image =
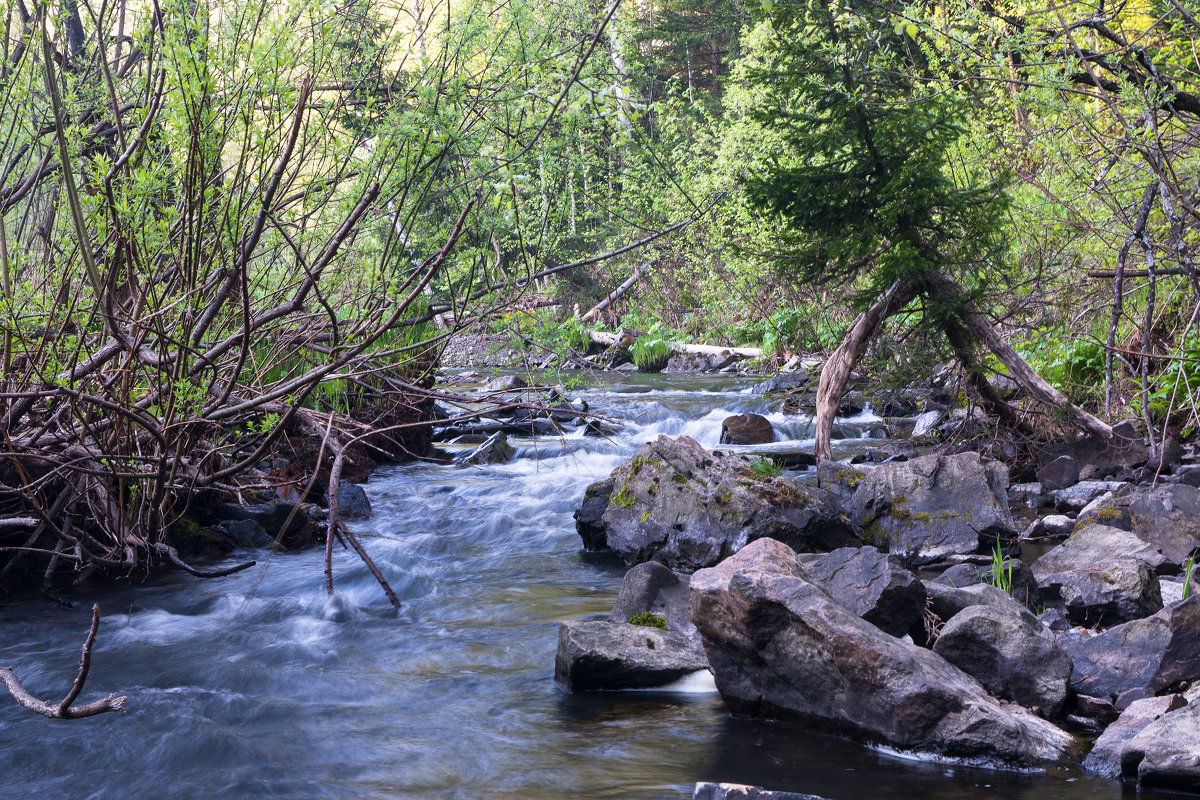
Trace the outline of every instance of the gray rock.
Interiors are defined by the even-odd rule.
[[[1131,689],[1142,689],[1149,695],[1156,694],[1180,682],[1200,679],[1200,595],[1146,618],[1119,625],[1088,638],[1065,636],[1060,640],[1074,664],[1071,686],[1077,693],[1114,700]]]
[[[1133,487],[1128,491],[1107,499],[1080,515],[1081,521],[1099,520],[1104,524],[1132,531],[1138,538],[1159,548],[1167,562],[1174,567],[1180,567],[1200,546],[1200,489],[1185,484],[1172,484],[1156,487]]]
[[[858,485],[854,501],[854,519],[874,545],[902,556],[911,563],[922,564],[953,554],[973,553],[980,549],[980,537],[1009,538],[1015,535],[1007,499],[1008,469],[997,461],[981,460],[978,454],[969,452],[951,456],[929,455],[903,462],[879,465]]]
[[[522,378],[516,375],[503,375],[495,378],[490,381],[483,387],[485,391],[492,392],[498,392],[520,390],[528,387],[528,383]]]
[[[1051,536],[1068,536],[1074,529],[1076,521],[1066,515],[1053,514],[1045,516],[1041,520],[1041,530],[1044,535]]]
[[[627,622],[636,614],[647,612],[662,616],[666,621],[670,630],[678,631],[689,637],[695,637],[697,633],[688,613],[689,592],[688,577],[680,575],[659,563],[651,561],[631,567],[625,574],[619,594],[610,616],[612,622]]]
[[[825,800],[815,795],[787,792],[766,790],[759,787],[738,784],[722,783],[697,783],[695,787],[692,800]]]
[[[606,530],[602,520],[602,515],[607,508],[614,484],[611,477],[592,484],[587,488],[580,508],[573,512],[577,531],[583,541],[585,550],[592,551],[607,549]]]
[[[252,520],[260,525],[272,540],[277,540],[284,548],[301,548],[313,545],[318,539],[319,531],[313,523],[305,506],[283,501],[241,506],[231,503],[222,504],[217,511],[218,515],[227,521]]]
[[[1080,469],[1076,461],[1070,455],[1062,455],[1050,461],[1036,471],[1036,477],[1046,490],[1051,491],[1064,489],[1078,483],[1080,478]]]
[[[948,621],[966,609],[976,606],[990,606],[1010,614],[1014,614],[1032,623],[1037,619],[1030,611],[1004,592],[989,584],[977,583],[961,587],[936,582],[924,581],[930,605],[930,610],[941,620]]]
[[[515,451],[509,443],[505,432],[497,432],[488,437],[485,441],[473,450],[457,459],[458,463],[465,465],[473,465],[502,464],[510,462],[515,456]]]
[[[1129,532],[1098,525],[1089,525],[1037,560],[1032,569],[1042,589],[1042,600],[1049,606],[1060,608],[1075,622],[1090,626],[1100,623],[1110,625],[1144,617],[1163,608],[1156,569],[1163,562],[1161,553]]]
[[[219,523],[213,527],[224,532],[240,547],[260,547],[272,543],[272,537],[268,535],[263,527],[257,521],[249,519],[231,520]]]
[[[691,615],[702,635],[721,695],[734,712],[815,721],[844,733],[904,749],[1030,766],[1056,763],[1067,756],[1073,741],[1069,735],[1018,706],[1004,706],[986,694],[981,685],[934,653],[885,634],[832,599],[827,592],[807,580],[792,551],[778,542],[760,539],[714,568],[698,571],[692,578]]]
[[[555,664],[555,677],[567,690],[575,692],[601,690],[648,688],[666,685],[684,676],[707,668],[707,661],[698,641],[689,638],[680,632],[605,620],[566,621],[560,625],[558,647]]]
[[[1113,474],[1123,468],[1137,467],[1147,462],[1149,455],[1147,447],[1133,424],[1126,421],[1113,427],[1114,436],[1110,439],[1092,435],[1075,441],[1049,445],[1040,451],[1037,459],[1039,468],[1062,456],[1069,456],[1078,464],[1081,470],[1088,465],[1099,478]]]
[[[920,621],[926,604],[926,591],[921,582],[905,568],[897,557],[883,554],[872,546],[859,548],[841,548],[806,565],[805,570],[812,581],[826,590],[839,603],[891,635],[901,637]]]
[[[1040,508],[1045,493],[1040,483],[1022,483],[1010,486],[1008,492],[1010,503],[1024,505],[1029,508]]]
[[[752,387],[751,392],[755,394],[765,394],[773,392],[790,391],[805,386],[811,379],[807,371],[801,370],[796,372],[781,373]]]
[[[766,537],[780,539],[799,550],[823,552],[858,542],[858,537],[831,494],[788,477],[757,475],[742,457],[730,455],[717,456],[686,436],[675,440],[663,436],[639,449],[632,459],[612,472],[613,488],[601,517],[606,545],[631,565],[654,559],[674,569],[689,570],[711,565],[756,539]]]
[[[1173,694],[1159,697],[1150,697],[1133,702],[1104,732],[1096,741],[1091,752],[1083,763],[1085,769],[1106,777],[1116,778],[1121,776],[1121,766],[1131,741],[1153,722],[1168,713],[1184,707],[1187,703],[1181,695]]]
[[[932,410],[921,413],[915,418],[911,435],[915,438],[922,436],[932,431],[945,416],[945,411],[941,410]]]
[[[1056,508],[1062,511],[1079,511],[1083,509],[1094,500],[1108,492],[1114,492],[1126,485],[1123,481],[1083,480],[1070,487],[1050,492],[1048,494]]]
[[[687,374],[694,374],[719,372],[735,365],[742,360],[741,356],[727,352],[712,355],[689,353],[675,353],[671,355],[662,371],[666,373]]]
[[[725,418],[722,423],[720,439],[720,444],[751,445],[770,443],[775,441],[775,434],[771,423],[763,416],[753,413],[745,413],[740,415],[732,416]]]
[[[357,484],[348,482],[340,482],[338,492],[338,515],[343,519],[360,519],[370,517],[372,513],[370,501],[362,487]],[[328,497],[326,497],[326,504],[328,507]]]
[[[1148,724],[1125,745],[1121,759],[1122,777],[1131,778],[1136,776],[1139,789],[1157,789],[1195,793],[1200,792],[1200,750],[1196,744],[1200,739],[1200,704],[1193,702],[1184,708],[1166,713]]]
[[[1053,717],[1058,713],[1066,699],[1071,663],[1060,644],[1038,621],[991,606],[982,605],[967,608],[946,622],[933,646],[933,651],[978,680],[994,697],[1015,702],[1044,717]]]
[[[855,491],[867,474],[848,463],[840,461],[826,460],[817,464],[817,473],[818,485],[835,496],[842,505],[848,507],[852,504]]]
[[[1186,592],[1188,596],[1200,594],[1200,584],[1196,579],[1198,575],[1194,572],[1189,587],[1185,583],[1185,576],[1167,577],[1160,577],[1160,590],[1164,607],[1168,607],[1182,601]]]

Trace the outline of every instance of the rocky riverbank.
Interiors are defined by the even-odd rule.
[[[689,438],[660,436],[589,489],[575,521],[586,550],[609,549],[632,566],[610,618],[563,623],[556,670],[559,681],[572,690],[662,685],[692,670],[701,651],[727,705],[738,714],[795,719],[870,743],[964,760],[1023,767],[1082,762],[1087,769],[1147,786],[1200,793],[1200,755],[1193,735],[1200,710],[1200,607],[1192,567],[1200,541],[1200,470],[1184,448],[1154,465],[1131,426],[1110,443],[1088,439],[1046,447],[1039,455],[1035,481],[1011,485],[1009,467],[974,452],[895,457],[885,463],[826,462],[806,475],[783,475],[760,457],[704,448]]]

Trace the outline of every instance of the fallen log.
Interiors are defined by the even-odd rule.
[[[761,358],[762,348],[738,346],[713,345],[670,341],[668,345],[673,353],[684,353],[702,355],[734,355],[747,358]],[[632,329],[624,328],[615,333],[589,329],[585,332],[591,341],[624,350],[630,349],[641,333]]]

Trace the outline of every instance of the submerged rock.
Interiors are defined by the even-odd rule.
[[[714,564],[757,538],[769,537],[782,540],[802,551],[823,552],[859,541],[835,499],[827,492],[783,476],[766,476],[755,473],[742,457],[711,453],[686,436],[674,440],[661,435],[657,441],[642,446],[631,460],[617,468],[608,479],[590,487],[576,523],[588,549],[607,546],[631,565],[654,559],[674,569],[690,570]],[[596,511],[606,490],[605,506],[596,523]]]
[[[1001,705],[975,680],[934,653],[888,635],[834,601],[828,593],[808,580],[793,551],[776,541],[759,540],[717,566],[697,572],[692,579],[691,616],[700,631],[723,699],[737,713],[805,719],[851,735],[905,749],[1026,766],[1056,763],[1068,755],[1074,741],[1068,734],[1019,707]]]
[[[949,555],[973,553],[980,549],[981,538],[1011,538],[1016,534],[1008,506],[1008,470],[998,462],[981,459],[978,454],[969,452],[951,456],[928,455],[900,463],[882,464],[866,476],[857,488],[854,500],[854,520],[873,544],[917,564],[927,563]]]

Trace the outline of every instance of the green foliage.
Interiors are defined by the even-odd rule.
[[[1195,556],[1193,553],[1185,563],[1182,599],[1186,600],[1190,597],[1191,591],[1191,584],[1192,576],[1195,564]]]
[[[1103,345],[1098,340],[1076,338],[1068,331],[1061,327],[1041,332],[1020,352],[1039,374],[1073,400],[1077,402],[1097,398],[1103,390],[1105,357]]]
[[[665,618],[660,615],[654,614],[648,611],[643,611],[631,616],[627,622],[638,626],[655,628],[663,630],[667,630],[668,626]]]
[[[650,371],[661,368],[669,358],[671,353],[670,340],[656,334],[647,334],[639,337],[630,348],[630,355],[636,365],[644,371]]]
[[[781,150],[768,157],[746,183],[749,202],[782,223],[784,243],[777,256],[781,267],[805,280],[843,286],[861,277],[860,298],[873,300],[897,279],[919,280],[935,269],[956,269],[965,264],[995,265],[1002,249],[998,226],[1006,201],[995,182],[954,179],[947,169],[952,150],[964,132],[959,120],[969,97],[957,84],[917,77],[929,66],[923,52],[910,46],[908,33],[878,22],[879,7],[860,0],[843,5],[836,16],[828,5],[792,0],[774,5],[767,18],[770,34],[758,41],[759,50],[746,66],[745,75],[762,89],[750,112],[752,119],[783,137]]]
[[[750,460],[749,467],[752,472],[759,476],[768,477],[779,476],[783,474],[783,467],[771,458],[763,457],[757,457]]]
[[[999,589],[1011,596],[1013,588],[1013,580],[1012,575],[1013,567],[1011,559],[1005,559],[999,540],[997,541],[993,550],[991,568],[987,574],[987,582],[994,587]]]

